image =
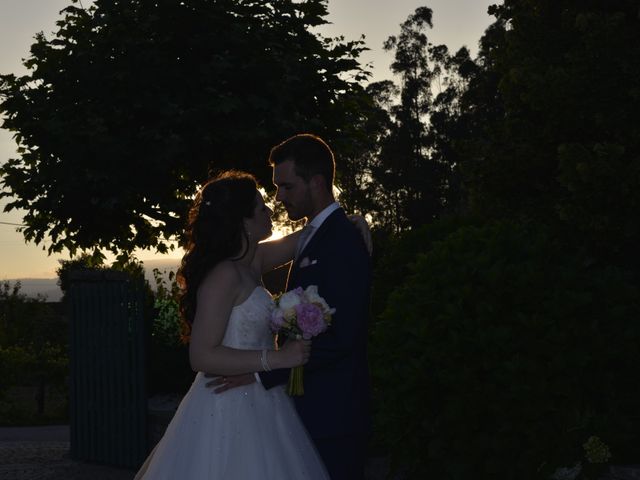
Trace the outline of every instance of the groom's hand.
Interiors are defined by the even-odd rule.
[[[373,250],[373,246],[372,235],[368,224],[366,220],[363,216],[359,215],[348,215],[348,218],[361,234],[369,254],[371,257]]]
[[[250,384],[256,382],[254,374],[247,374],[227,376],[219,376],[212,374],[205,374],[205,378],[214,378],[204,385],[211,388],[218,387],[214,389],[214,393],[218,394],[233,388]]]

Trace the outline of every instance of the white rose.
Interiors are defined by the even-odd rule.
[[[318,294],[318,287],[314,285],[310,285],[312,286],[308,286],[304,293],[305,296],[308,302],[315,304],[321,307],[324,312],[334,313],[335,310],[330,308],[326,301]]]
[[[297,305],[301,303],[299,295],[294,291],[288,291],[281,296],[279,300],[279,308],[286,312],[292,310]]]

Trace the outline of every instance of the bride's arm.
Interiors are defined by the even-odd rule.
[[[302,230],[297,231],[277,240],[261,242],[258,246],[254,261],[255,270],[263,274],[283,265],[293,260],[299,237]],[[362,236],[370,256],[373,248],[371,233],[366,219],[360,215],[348,215],[349,220],[354,224]]]
[[[231,262],[224,262],[214,268],[207,276],[198,289],[196,314],[192,327],[189,349],[190,364],[193,370],[225,375],[234,375],[262,371],[264,370],[261,358],[262,350],[242,350],[223,346],[222,342],[233,307],[240,295],[246,294],[242,289],[239,273]],[[309,350],[308,342],[291,341],[279,351],[269,351],[267,355],[268,364],[272,369],[292,367],[306,363]]]
[[[262,242],[258,244],[254,261],[256,266],[256,270],[263,274],[283,265],[293,260],[298,241],[302,230],[298,230],[286,236],[276,240]]]

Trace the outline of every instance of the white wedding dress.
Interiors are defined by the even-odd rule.
[[[267,390],[258,382],[217,394],[205,386],[208,380],[200,371],[179,406],[163,437],[136,477],[147,480],[280,480],[325,479],[329,478],[310,438],[299,418],[292,401],[286,393],[283,386]],[[233,308],[222,344],[229,347],[252,350],[273,349],[273,338],[269,326],[270,313],[273,306],[272,296],[263,287],[256,287],[246,301]]]

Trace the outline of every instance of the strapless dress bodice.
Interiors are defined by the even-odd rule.
[[[270,328],[270,319],[274,304],[273,298],[263,286],[257,286],[245,301],[233,308],[229,318],[225,334],[221,343],[225,346],[238,349],[274,349],[274,338]]]

